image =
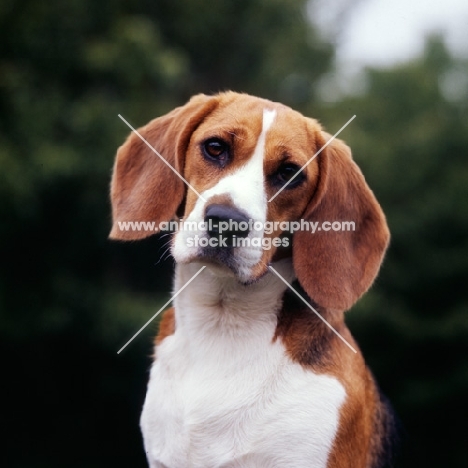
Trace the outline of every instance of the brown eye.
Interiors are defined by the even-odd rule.
[[[227,143],[220,139],[216,138],[212,138],[207,140],[202,144],[202,148],[203,154],[205,158],[216,163],[224,166],[227,162],[229,155],[229,147]]]
[[[280,166],[277,171],[273,176],[273,183],[278,186],[283,186],[288,183],[287,188],[293,188],[301,184],[305,178],[303,173],[298,165],[290,163],[285,163]]]

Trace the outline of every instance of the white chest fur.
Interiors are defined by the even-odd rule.
[[[291,361],[286,355],[280,340],[273,342],[278,310],[285,286],[272,275],[268,275],[254,285],[246,287],[238,284],[232,279],[205,271],[175,300],[176,316],[176,333],[164,339],[157,349],[157,358],[153,364],[141,424],[147,456],[151,467],[184,468],[247,468],[304,467],[325,468],[338,426],[339,410],[346,396],[344,388],[334,377],[316,374]],[[176,288],[185,283],[201,265],[178,266],[176,277]],[[292,279],[292,270],[287,262],[281,262],[276,267],[288,279]]]

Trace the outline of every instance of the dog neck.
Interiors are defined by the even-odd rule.
[[[174,299],[177,332],[186,333],[188,338],[204,336],[217,337],[221,340],[251,339],[258,340],[263,334],[271,341],[277,324],[277,317],[282,305],[282,298],[287,287],[277,275],[269,271],[255,283],[248,285],[241,284],[230,272],[222,271],[217,267],[207,264],[206,268]],[[175,275],[175,293],[185,286],[203,265],[201,263],[177,264]],[[274,263],[273,267],[286,281],[290,282],[294,280],[294,272],[291,259],[284,259]]]

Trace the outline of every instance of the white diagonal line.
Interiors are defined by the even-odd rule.
[[[278,278],[286,284],[290,290],[294,292],[299,299],[303,302],[334,332],[353,352],[357,354],[357,351],[339,332],[320,315],[301,295],[275,270],[271,265],[267,267],[276,274]]]
[[[138,336],[143,330],[145,328],[152,322],[169,303],[174,299],[193,281],[207,266],[202,266],[192,278],[175,294],[148,320],[143,327],[140,328],[132,337],[116,354],[119,354]]]
[[[355,115],[347,121],[327,142],[326,144],[309,159],[291,179],[277,192],[267,201],[270,202],[277,196],[297,177],[316,157],[336,138],[356,117]]]
[[[207,202],[202,195],[182,176],[165,158],[163,158],[161,154],[141,135],[121,114],[118,114],[118,117],[138,136],[157,156],[177,175],[195,194],[205,202]]]

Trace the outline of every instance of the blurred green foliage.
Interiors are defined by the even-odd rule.
[[[201,0],[61,1],[5,0],[0,6],[0,221],[2,260],[0,267],[0,348],[4,363],[2,420],[8,431],[4,467],[61,467],[146,466],[137,422],[144,396],[154,324],[120,355],[115,353],[170,295],[173,262],[165,259],[167,238],[153,238],[133,244],[110,243],[107,239],[110,222],[108,188],[114,153],[129,131],[116,116],[120,112],[136,127],[184,102],[191,94],[229,89],[248,92],[284,102],[324,122],[330,133],[335,131],[354,113],[358,117],[343,134],[388,216],[393,239],[384,267],[372,291],[348,315],[348,321],[381,385],[395,405],[408,438],[399,467],[465,467],[468,463],[466,436],[468,373],[466,362],[468,335],[467,301],[468,267],[468,110],[467,62],[450,56],[441,37],[429,38],[423,57],[391,69],[366,69],[364,93],[331,103],[322,102],[318,85],[332,69],[333,48],[306,19],[306,0]]]

